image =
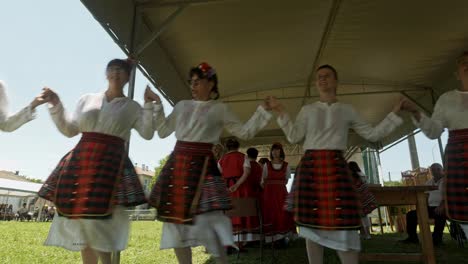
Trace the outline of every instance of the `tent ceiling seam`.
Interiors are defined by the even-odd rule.
[[[307,79],[306,89],[304,93],[304,98],[302,104],[303,105],[305,104],[307,95],[310,95],[310,91],[312,80],[314,76],[314,71],[316,68],[318,63],[322,56],[324,50],[327,44],[330,33],[334,25],[335,19],[338,12],[341,4],[341,0],[334,0],[331,8],[329,14],[327,21],[327,24],[321,38],[320,45],[315,57],[314,60],[313,66],[311,70]]]

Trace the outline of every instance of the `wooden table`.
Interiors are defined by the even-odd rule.
[[[416,205],[417,214],[420,231],[421,243],[422,252],[413,254],[401,253],[361,253],[360,260],[371,261],[418,261],[430,264],[435,264],[436,262],[429,222],[427,198],[428,194],[425,192],[437,189],[432,186],[415,186],[393,187],[373,187],[369,186],[369,191],[375,195],[377,202],[380,206],[385,206],[390,205],[394,206],[401,205]]]

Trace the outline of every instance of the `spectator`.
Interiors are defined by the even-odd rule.
[[[433,239],[433,242],[435,246],[442,244],[443,230],[445,226],[446,221],[445,208],[445,202],[443,199],[444,174],[442,165],[435,163],[431,165],[430,170],[432,177],[429,181],[426,182],[426,185],[432,186],[436,186],[439,188],[437,190],[429,191],[428,204],[428,211],[429,217],[435,219],[435,225],[434,230],[432,235]],[[417,224],[417,215],[416,210],[412,210],[406,214],[407,228],[408,237],[401,242],[408,243],[420,243],[416,232]]]

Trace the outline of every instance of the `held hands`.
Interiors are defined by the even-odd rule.
[[[159,96],[151,90],[151,89],[147,84],[144,95],[144,99],[145,103],[152,102],[154,101],[155,102],[158,104],[162,103],[161,102],[161,100]]]
[[[401,111],[405,111],[410,113],[419,121],[421,117],[421,114],[417,107],[414,103],[409,100],[405,98],[402,98],[399,103],[399,110]],[[396,106],[394,109],[395,110]]]
[[[43,104],[47,102],[47,101],[43,96],[43,92],[40,93],[42,94],[40,94],[34,98],[32,102],[30,104],[31,108],[34,109],[38,106]]]
[[[274,111],[278,113],[283,113],[284,111],[284,107],[279,101],[276,97],[272,96],[267,96],[265,99],[263,104],[262,105],[266,110],[270,111]]]
[[[60,103],[60,99],[58,95],[51,89],[47,87],[45,87],[41,90],[43,91],[31,102],[31,106],[33,109],[38,106],[47,102],[54,106],[58,105]]]

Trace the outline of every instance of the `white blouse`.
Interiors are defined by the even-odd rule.
[[[158,134],[161,138],[165,138],[175,131],[176,140],[191,142],[211,143],[214,144],[218,143],[224,128],[233,135],[244,140],[253,138],[258,131],[267,125],[273,115],[267,111],[260,105],[251,118],[244,124],[233,114],[226,104],[215,100],[206,101],[184,100],[177,103],[169,116],[165,117],[164,110],[161,104],[156,105],[155,124]]]
[[[104,92],[101,93],[87,94],[81,97],[73,114],[69,116],[61,103],[49,108],[51,117],[62,134],[68,137],[72,137],[81,132],[93,132],[116,136],[128,141],[130,134],[132,128],[136,129],[141,136],[146,139],[150,139],[154,136],[153,117],[153,110],[154,108],[152,103],[146,103],[143,109],[138,103],[127,97],[114,98],[112,101],[108,102]]]
[[[347,146],[349,128],[351,128],[364,138],[372,142],[375,142],[391,133],[397,127],[404,122],[399,116],[392,112],[387,115],[375,128],[363,120],[351,105],[338,102],[329,105],[322,102],[316,102],[311,104],[303,106],[298,115],[295,123],[291,120],[288,114],[284,114],[278,117],[277,121],[279,125],[283,130],[288,140],[292,143],[296,143],[306,138],[303,146],[304,150],[311,149],[346,150]]]
[[[18,112],[12,115],[9,114],[8,109],[8,99],[6,94],[6,90],[4,82],[0,80],[0,131],[12,132],[20,127],[24,124],[30,121],[35,118],[35,110],[32,109],[30,105],[29,105]]]
[[[465,129],[468,128],[468,92],[464,92],[457,90],[452,90],[441,95],[435,105],[433,114],[430,118],[423,114],[421,114],[421,118],[418,123],[413,117],[413,123],[420,128],[426,136],[432,139],[438,138],[443,132],[445,127],[451,130]]]

